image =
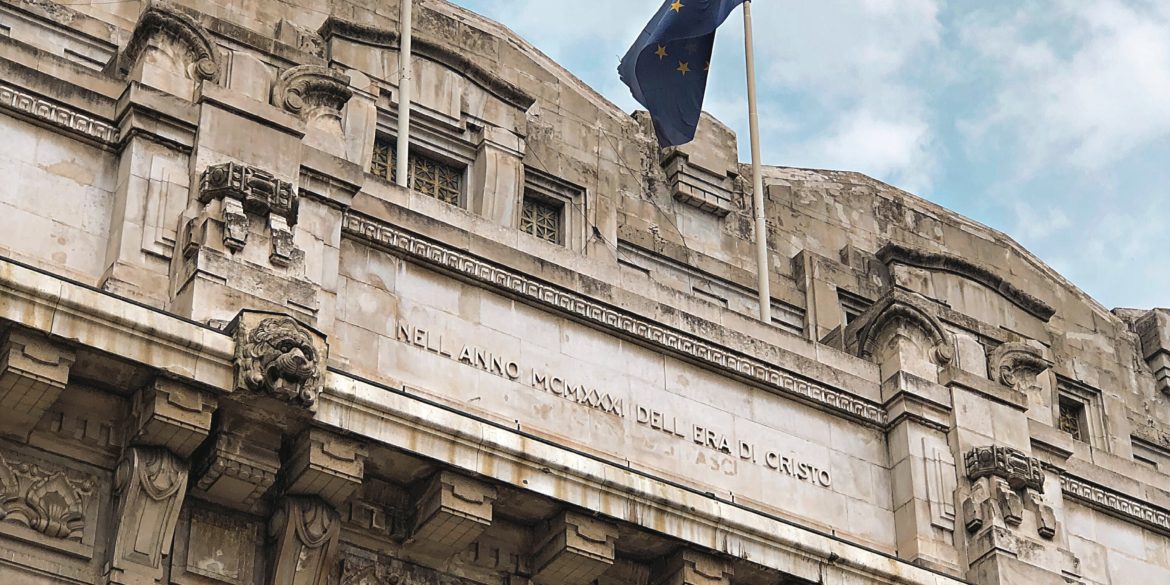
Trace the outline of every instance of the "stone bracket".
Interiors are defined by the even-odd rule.
[[[68,382],[70,369],[75,359],[74,351],[58,346],[44,335],[12,328],[0,343],[0,432],[18,437],[22,442],[58,398]]]
[[[430,480],[417,500],[412,534],[409,540],[411,548],[419,549],[436,554],[444,551],[448,554],[457,554],[468,548],[492,522],[493,504],[498,494],[495,487],[451,471],[440,471]]]
[[[364,476],[364,463],[367,453],[366,448],[359,443],[322,429],[312,428],[302,433],[297,439],[290,456],[283,466],[285,493],[289,495],[301,496],[316,495],[336,508],[340,508],[361,484]]]
[[[224,225],[223,242],[225,247],[237,253],[246,247],[250,223],[249,214],[266,219],[272,240],[270,259],[276,266],[287,267],[303,259],[303,252],[293,245],[293,230],[299,214],[299,195],[290,183],[279,179],[267,171],[234,162],[227,162],[206,167],[201,176],[198,200],[205,205],[215,200],[222,200],[222,216]]]
[[[270,584],[275,585],[324,585],[333,566],[333,561],[337,553],[341,522],[339,515],[332,505],[316,497],[285,496],[280,502],[269,523],[273,563]]]
[[[684,549],[670,557],[660,566],[656,572],[655,585],[729,585],[733,571],[729,562],[716,556],[688,549]]]
[[[243,429],[221,429],[216,432],[214,440],[206,444],[196,457],[194,488],[199,493],[210,500],[241,510],[254,511],[260,497],[268,491],[275,482],[280,466],[278,451],[280,444],[279,434],[271,431],[262,425],[253,425]]]
[[[1014,448],[997,446],[975,447],[964,455],[964,463],[967,476],[972,482],[983,477],[994,476],[1004,479],[1013,490],[1028,488],[1044,493],[1044,474],[1041,462],[1037,458],[1031,457]]]
[[[166,449],[158,447],[135,447],[128,449],[115,474],[115,488],[118,499],[113,542],[113,553],[108,577],[110,583],[130,585],[157,583],[163,576],[163,557],[170,553],[172,540],[187,487],[188,465]]]
[[[180,458],[187,459],[208,436],[212,422],[212,415],[218,404],[216,397],[206,392],[167,378],[158,378],[149,386],[136,393],[133,400],[132,411],[133,426],[131,444],[163,446]]]
[[[617,532],[616,525],[573,511],[564,511],[546,523],[538,536],[533,553],[533,581],[541,585],[588,585],[610,567],[614,561]]]

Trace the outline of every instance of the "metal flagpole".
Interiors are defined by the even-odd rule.
[[[410,107],[412,99],[412,8],[413,0],[401,0],[400,19],[399,91],[396,163],[396,184],[401,187],[408,188],[408,164],[410,121]]]
[[[771,323],[771,304],[766,224],[764,209],[764,197],[761,170],[759,138],[759,130],[756,95],[752,23],[751,16],[751,0],[747,0],[743,3],[749,118],[753,181],[753,197],[757,251],[759,310],[760,319],[766,323]]]

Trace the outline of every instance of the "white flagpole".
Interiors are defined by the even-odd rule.
[[[412,98],[412,9],[413,0],[401,0],[400,19],[399,91],[396,163],[396,184],[401,187],[408,188],[408,164],[410,121],[410,109]]]
[[[759,318],[766,323],[771,323],[771,304],[766,222],[764,210],[764,197],[761,171],[758,116],[757,110],[751,6],[751,0],[747,0],[743,3],[749,118],[753,181],[753,196],[756,242],[759,304]]]

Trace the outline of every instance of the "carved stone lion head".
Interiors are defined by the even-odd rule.
[[[286,401],[309,407],[314,405],[320,391],[320,356],[309,334],[290,317],[271,317],[263,320],[247,334],[246,343],[237,345],[237,361],[245,384],[250,390],[269,394]]]

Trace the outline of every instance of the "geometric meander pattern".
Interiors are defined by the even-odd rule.
[[[444,268],[551,307],[666,349],[689,356],[700,363],[730,371],[775,390],[826,406],[872,424],[884,425],[887,419],[886,409],[877,404],[802,378],[797,374],[690,334],[662,326],[575,293],[492,264],[466,253],[419,237],[381,221],[375,220],[354,212],[347,212],[343,224],[343,232],[389,249]]]

